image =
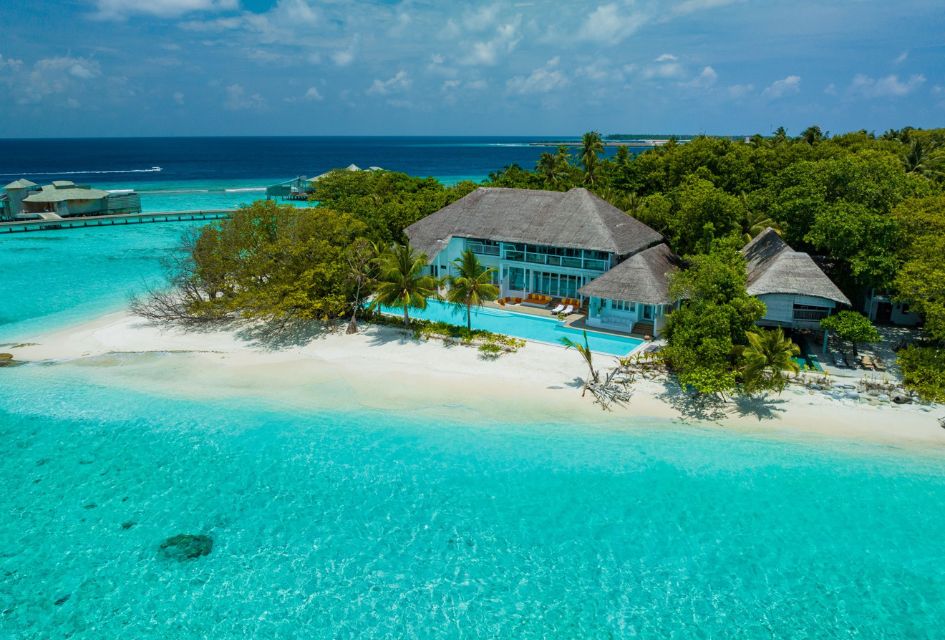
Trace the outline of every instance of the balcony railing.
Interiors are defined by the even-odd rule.
[[[503,257],[507,260],[534,264],[600,271],[606,271],[608,267],[608,262],[604,260],[577,257],[527,252],[512,250],[506,250]]]

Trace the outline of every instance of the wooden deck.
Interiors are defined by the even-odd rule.
[[[65,218],[22,221],[0,222],[0,234],[11,233],[107,226],[149,223],[210,220],[228,218],[234,211],[222,210],[202,210],[171,212],[160,212],[95,216],[80,216]]]

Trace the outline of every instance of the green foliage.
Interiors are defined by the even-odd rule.
[[[496,300],[499,294],[499,287],[491,282],[496,269],[484,267],[474,253],[468,249],[453,263],[459,275],[447,277],[448,290],[446,298],[449,302],[465,307],[467,324],[467,329],[471,331],[471,312],[473,306],[480,307],[484,302]]]
[[[583,344],[566,337],[561,338],[561,343],[568,349],[575,349],[581,356],[589,370],[589,380],[595,382],[599,382],[599,375],[593,364],[593,355],[589,347],[588,339],[586,329],[583,333]]]
[[[404,228],[474,190],[476,185],[470,182],[464,182],[451,187],[445,187],[434,178],[416,178],[403,173],[384,171],[335,171],[317,181],[311,198],[327,208],[347,213],[363,222],[367,226],[369,239],[383,245],[406,240],[403,234]]]
[[[907,259],[896,277],[895,284],[898,298],[910,303],[914,309],[924,316],[926,332],[935,340],[945,341],[945,235],[929,234],[913,242],[909,249]]]
[[[717,188],[708,180],[691,178],[673,192],[674,211],[669,218],[669,228],[675,249],[679,254],[706,253],[716,239],[741,233],[741,223],[748,215],[742,200],[738,197],[730,195]]]
[[[741,367],[740,371],[743,388],[748,395],[763,390],[773,390],[779,393],[783,391],[788,379],[784,372],[798,373],[800,368],[794,358],[800,354],[800,347],[785,336],[780,327],[772,330],[757,329],[746,333],[748,345],[741,350]]]
[[[882,338],[879,332],[866,316],[854,311],[845,310],[821,320],[821,328],[834,332],[839,339],[851,343],[855,352],[858,344],[879,342]]]
[[[704,394],[728,393],[735,388],[739,361],[739,347],[747,342],[746,334],[765,313],[764,303],[747,295],[745,264],[741,255],[728,243],[715,246],[709,254],[693,256],[689,268],[679,272],[671,280],[671,294],[684,300],[681,306],[669,315],[667,330],[668,345],[665,351],[669,363],[683,385],[687,385]]]
[[[924,347],[910,346],[898,352],[897,357],[898,364],[903,373],[905,386],[918,393],[923,400],[930,402],[945,402],[945,349],[932,347]]]
[[[426,309],[427,299],[436,294],[436,280],[425,272],[427,264],[427,256],[415,250],[408,245],[395,244],[377,258],[377,275],[374,298],[371,305],[375,309],[381,306],[402,309],[404,327],[409,328],[410,323],[409,312],[411,308]]]
[[[584,134],[582,138],[581,161],[585,174],[584,179],[584,183],[589,186],[595,185],[598,181],[598,168],[600,157],[604,150],[602,138],[600,132],[592,131]]]
[[[185,294],[186,313],[199,318],[218,318],[234,314],[249,318],[272,319],[326,319],[342,315],[347,309],[350,288],[343,251],[366,227],[349,215],[322,208],[302,209],[267,201],[259,201],[235,212],[231,218],[205,227],[189,248],[188,268],[177,284]]]

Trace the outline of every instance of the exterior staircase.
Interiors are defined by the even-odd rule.
[[[645,335],[654,336],[654,325],[652,321],[638,321],[633,324],[631,331],[632,334],[639,335]]]

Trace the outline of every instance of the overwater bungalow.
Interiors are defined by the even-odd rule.
[[[48,185],[40,186],[28,180],[20,179],[5,186],[2,210],[8,220],[36,218],[62,218],[80,216],[93,216],[141,213],[140,196],[132,190],[108,191],[97,189],[87,185],[78,185],[71,181],[55,181]]]

